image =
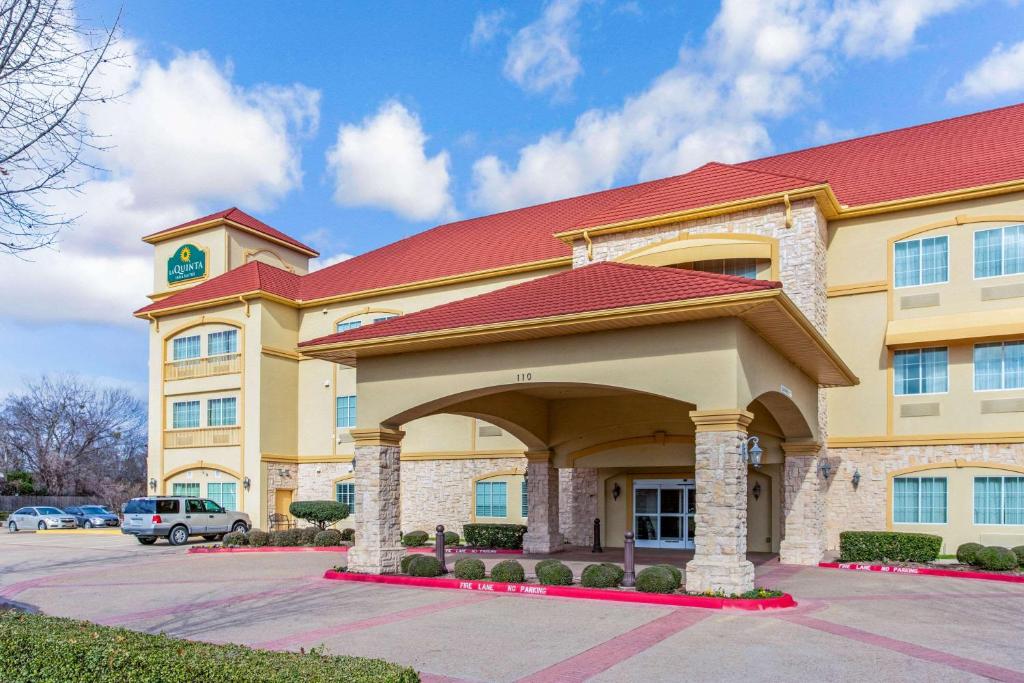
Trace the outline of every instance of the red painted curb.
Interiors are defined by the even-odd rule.
[[[818,566],[822,568],[901,574],[936,576],[976,580],[983,580],[1016,583],[1024,583],[1024,575],[1005,575],[983,572],[947,570],[930,568],[912,567],[902,567],[882,565],[870,565],[855,563],[820,562]]]
[[[502,549],[480,548],[456,547],[455,548],[445,547],[445,554],[484,554],[507,555],[522,555],[524,551],[521,549]],[[434,553],[435,549],[430,546],[419,546],[415,547],[407,548],[407,552],[420,553]]]
[[[567,586],[556,586],[453,579],[388,575],[358,574],[328,570],[324,575],[324,579],[359,582],[472,591],[481,592],[584,599],[715,609],[735,609],[751,611],[794,607],[798,605],[789,594],[774,598],[754,599],[734,599],[671,594],[641,593],[637,592]]]
[[[191,554],[245,553],[264,553],[287,552],[346,552],[350,549],[346,546],[336,547],[312,547],[300,546],[298,547],[239,547],[223,548],[193,547],[189,548],[187,552]]]

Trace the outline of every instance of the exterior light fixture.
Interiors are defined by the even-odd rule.
[[[613,500],[617,500],[621,494],[621,488],[619,484],[615,483],[612,489],[612,494]]]
[[[250,490],[251,486],[251,479],[247,476],[245,477],[244,477],[242,482],[243,486],[246,491]]]
[[[859,469],[855,469],[855,471],[852,477],[852,483],[855,490],[859,485],[861,478],[861,474],[859,473]]]
[[[155,478],[151,478],[148,483],[151,490],[155,491],[157,487],[157,481]]]
[[[759,498],[762,491],[760,482],[756,482],[752,490],[752,494],[756,502]]]
[[[759,445],[759,437],[755,436],[751,436],[741,442],[740,449],[740,455],[745,461],[755,468],[759,468],[761,463],[761,458],[763,451]]]
[[[828,460],[822,460],[819,467],[822,475],[824,479],[828,479],[831,473],[832,467]]]

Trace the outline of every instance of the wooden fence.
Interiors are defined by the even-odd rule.
[[[48,506],[62,509],[87,504],[105,504],[96,497],[78,496],[51,496],[21,495],[19,496],[0,496],[0,512],[12,512],[22,507],[39,506]]]

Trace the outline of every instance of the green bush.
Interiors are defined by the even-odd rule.
[[[556,560],[555,560],[541,566],[536,570],[537,578],[541,584],[550,585],[571,585],[573,582],[573,572],[568,566]]]
[[[1016,554],[1011,550],[1007,548],[998,546],[988,546],[977,552],[976,565],[983,569],[997,571],[1012,570],[1018,566],[1018,559]]]
[[[610,571],[614,572],[616,579],[616,585],[620,585],[624,577],[625,572],[623,567],[617,564],[608,562],[602,562],[601,565],[609,568]]]
[[[522,583],[525,579],[525,572],[523,567],[518,561],[512,560],[503,560],[494,565],[491,570],[491,579],[498,582],[517,583]]]
[[[9,512],[1,511],[0,512],[0,522],[7,521],[8,518],[10,514]]]
[[[297,529],[290,529],[286,530],[279,530],[270,532],[269,537],[269,545],[275,547],[295,547],[301,545],[302,541],[302,537],[301,530]]]
[[[581,584],[586,587],[597,588],[611,588],[619,586],[621,582],[621,577],[615,567],[604,564],[591,564],[584,568],[581,575]]]
[[[682,586],[682,573],[680,569],[672,565],[666,564],[653,565],[665,569],[672,575],[676,590]]]
[[[346,504],[330,500],[321,500],[317,501],[301,501],[290,503],[289,512],[292,516],[315,525],[321,530],[348,517],[350,511]]]
[[[977,553],[985,547],[982,544],[970,542],[961,545],[957,548],[956,555],[956,560],[962,564],[974,565],[976,562]]]
[[[342,545],[342,535],[340,531],[332,529],[322,531],[318,531],[313,540],[313,545],[319,547],[333,547]]]
[[[677,587],[675,579],[672,573],[663,566],[652,566],[644,569],[639,572],[636,577],[635,587],[637,591],[649,593],[671,593],[675,591]]]
[[[246,534],[239,532],[230,532],[225,534],[222,540],[223,547],[238,547],[248,545],[248,540]]]
[[[539,576],[540,572],[544,570],[544,568],[550,565],[561,564],[560,560],[549,558],[537,562],[534,567],[534,573]]]
[[[444,542],[446,547],[451,547],[458,546],[460,542],[460,537],[458,533],[450,531],[446,531],[444,534]]]
[[[486,548],[522,549],[523,537],[528,529],[525,525],[505,524],[468,524],[463,526],[463,532],[466,543],[471,547]]]
[[[343,541],[354,542],[355,532],[354,528],[346,528],[341,531]]]
[[[416,530],[403,535],[401,540],[402,544],[408,547],[413,547],[426,546],[429,536],[426,531]]]
[[[247,533],[248,545],[255,547],[263,547],[268,545],[270,540],[268,533],[259,529],[252,529]]]
[[[484,578],[486,574],[486,568],[484,563],[480,559],[467,557],[458,559],[454,565],[454,574],[458,579],[473,580],[479,580]]]
[[[942,545],[942,538],[936,535],[916,533],[868,531],[845,531],[840,534],[840,557],[843,562],[881,561],[931,562],[937,559]]]
[[[10,611],[0,614],[0,680],[10,683],[85,681],[92,683],[122,683],[126,681],[210,681],[237,683],[258,680],[262,683],[282,683],[296,681],[324,681],[412,683],[421,680],[413,669],[378,660],[344,656],[324,656],[316,652],[298,653],[257,650],[238,645],[216,645],[102,626],[69,619]]]
[[[1020,545],[1022,546],[1017,546],[1012,549],[1018,559],[1018,563],[1020,566],[1024,566],[1024,545]]]
[[[421,577],[435,577],[442,574],[441,563],[433,555],[423,554],[416,554],[408,564],[408,574],[412,576]]]
[[[310,526],[298,529],[298,535],[300,539],[300,544],[307,546],[313,545],[316,537],[322,530],[316,526]]]
[[[402,557],[400,561],[400,569],[401,573],[405,574],[409,574],[409,566],[413,559],[418,556],[411,554],[407,554]]]

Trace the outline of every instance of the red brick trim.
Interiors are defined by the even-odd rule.
[[[904,574],[934,576],[953,578],[1020,583],[1024,584],[1024,575],[1010,575],[985,572],[949,570],[919,567],[905,567],[882,565],[873,565],[854,563],[821,562],[818,566],[822,568],[850,570],[898,574]]]

